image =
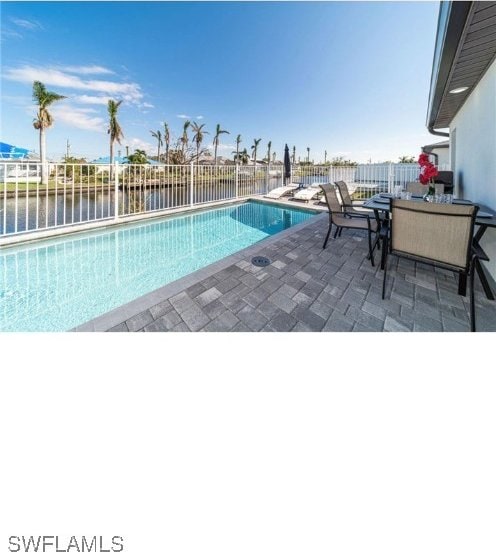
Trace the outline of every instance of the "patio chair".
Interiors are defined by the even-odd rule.
[[[295,183],[295,185],[282,186],[274,189],[272,190],[263,197],[273,199],[278,199],[293,192],[298,187]]]
[[[346,182],[342,181],[336,181],[335,184],[338,190],[341,199],[341,203],[343,208],[343,212],[347,215],[352,216],[358,215],[359,216],[367,215],[372,217],[373,213],[362,210],[362,211],[356,209],[355,205],[353,205],[354,201],[356,202],[358,200],[352,200]]]
[[[346,216],[342,209],[337,196],[336,190],[332,184],[324,184],[320,186],[326,198],[329,216],[329,228],[323,246],[324,250],[326,246],[333,226],[333,224],[336,228],[334,239],[341,234],[343,228],[358,230],[367,230],[368,236],[368,241],[369,253],[368,257],[371,261],[372,266],[374,266],[373,250],[372,245],[372,232],[379,232],[379,226],[376,220],[372,220],[367,214],[359,214],[352,217]]]
[[[475,331],[474,278],[474,268],[478,257],[473,245],[474,224],[478,206],[470,205],[440,204],[396,199],[390,199],[390,209],[391,217],[389,234],[385,233],[381,236],[384,240],[382,252],[384,268],[382,298],[385,298],[387,271],[387,255],[394,255],[452,271],[465,278],[470,274],[470,317],[471,331]]]
[[[419,182],[407,182],[406,185],[406,191],[411,193],[415,195],[424,195],[428,190],[428,185],[424,185]],[[435,184],[435,194],[444,194],[444,184]]]

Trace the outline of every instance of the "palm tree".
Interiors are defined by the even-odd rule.
[[[157,157],[157,161],[160,162],[160,148],[163,144],[161,132],[160,130],[155,131],[157,132],[151,131],[150,131],[152,136],[156,138],[158,143]]]
[[[261,137],[260,139],[254,139],[254,143],[251,147],[252,151],[253,149],[253,154],[254,164],[256,167],[257,153],[257,148],[261,141]]]
[[[148,162],[147,155],[145,151],[146,150],[142,150],[136,149],[135,152],[128,157],[129,163],[134,164],[147,164]]]
[[[183,132],[182,136],[180,140],[181,144],[181,150],[183,162],[185,162],[185,148],[187,148],[188,142],[189,141],[187,131],[188,127],[191,125],[190,121],[185,121],[184,125],[183,126]]]
[[[235,158],[237,163],[240,158],[239,147],[239,146],[242,140],[241,141],[241,136],[239,133],[236,138],[236,153]]]
[[[39,130],[40,157],[42,165],[41,172],[41,177],[42,184],[48,184],[48,175],[46,169],[46,142],[45,129],[49,128],[53,123],[53,118],[47,109],[52,103],[67,98],[52,91],[47,91],[45,86],[39,81],[34,81],[33,86],[33,100],[37,102],[38,110],[37,117],[33,120],[33,125],[35,129]]]
[[[267,156],[268,163],[270,164],[271,160],[271,148],[272,144],[270,140],[268,143]]]
[[[208,132],[202,130],[205,125],[205,124],[199,125],[195,121],[192,125],[192,129],[194,133],[193,140],[196,144],[196,152],[197,164],[199,164],[199,151],[205,134],[208,134]]]
[[[214,150],[214,165],[216,164],[217,156],[217,149],[219,142],[219,136],[222,134],[231,134],[226,130],[222,130],[219,123],[216,126],[216,130],[215,135],[213,140]]]
[[[249,158],[250,158],[246,148],[244,148],[244,149],[239,155],[239,159],[244,165],[248,164]]]
[[[164,139],[166,151],[166,164],[169,164],[169,155],[170,137],[170,133],[168,125],[165,121],[164,124]]]
[[[117,112],[122,102],[122,100],[117,101],[113,100],[109,100],[108,103],[109,125],[108,131],[107,131],[110,136],[110,164],[113,165],[113,152],[114,142],[117,141],[120,145],[121,140],[124,136],[121,128],[117,120]]]
[[[402,156],[400,157],[399,158],[399,163],[415,163],[416,161],[414,157],[412,156]]]

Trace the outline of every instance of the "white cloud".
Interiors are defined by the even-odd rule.
[[[57,69],[49,68],[26,66],[23,67],[7,69],[5,73],[5,78],[18,82],[22,82],[31,83],[36,80],[42,81],[45,85],[56,86],[72,89],[85,90],[104,93],[121,98],[131,103],[138,104],[143,96],[140,87],[137,83],[121,83],[103,80],[85,80]]]
[[[107,105],[109,100],[112,99],[110,96],[100,96],[82,95],[78,95],[80,96],[75,96],[70,99],[78,103],[87,104],[103,105]]]
[[[190,119],[192,118],[188,115],[184,114],[181,114],[177,115],[178,118],[183,119]]]
[[[203,115],[199,115],[195,118],[199,120],[204,119],[204,116]]]
[[[229,151],[236,150],[236,145],[230,144],[219,144],[217,149],[219,150],[217,151],[231,150]],[[213,151],[215,149],[214,148],[213,144],[209,144],[211,145],[205,146],[209,149]]]
[[[96,112],[96,110],[89,108],[79,108],[66,104],[53,105],[52,111],[55,121],[64,123],[77,128],[99,132],[106,132],[106,121],[101,117],[91,115]]]
[[[154,108],[155,106],[153,104],[146,102],[145,102],[141,105],[145,108]]]
[[[133,138],[130,140],[126,141],[126,145],[129,146],[130,153],[132,153],[137,149],[143,150],[146,152],[156,149],[152,144],[141,139],[137,138]]]
[[[90,65],[88,66],[68,66],[60,67],[59,69],[66,72],[82,74],[86,75],[97,74],[115,74],[114,72],[107,68],[101,66],[95,65]]]
[[[5,39],[10,38],[14,38],[21,39],[24,37],[19,32],[9,29],[4,28],[0,30],[2,42]]]
[[[38,22],[34,20],[30,20],[18,18],[10,18],[10,19],[15,25],[24,29],[31,30],[38,30],[38,29],[42,30],[43,26]]]

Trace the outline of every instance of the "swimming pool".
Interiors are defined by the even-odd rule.
[[[274,206],[254,201],[145,222],[36,242],[22,246],[0,250],[0,331],[62,331],[71,329],[110,310],[305,220],[315,215],[315,212]]]

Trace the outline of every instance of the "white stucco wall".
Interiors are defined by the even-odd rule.
[[[449,148],[435,148],[431,151],[438,156],[437,163],[440,170],[450,170],[450,157]]]
[[[454,173],[455,189],[460,196],[485,204],[496,210],[496,60],[475,88],[453,120],[450,126],[451,142],[451,160]],[[485,265],[496,280],[496,229],[489,228],[486,233],[481,243],[491,260]],[[452,134],[456,131],[454,139]]]

